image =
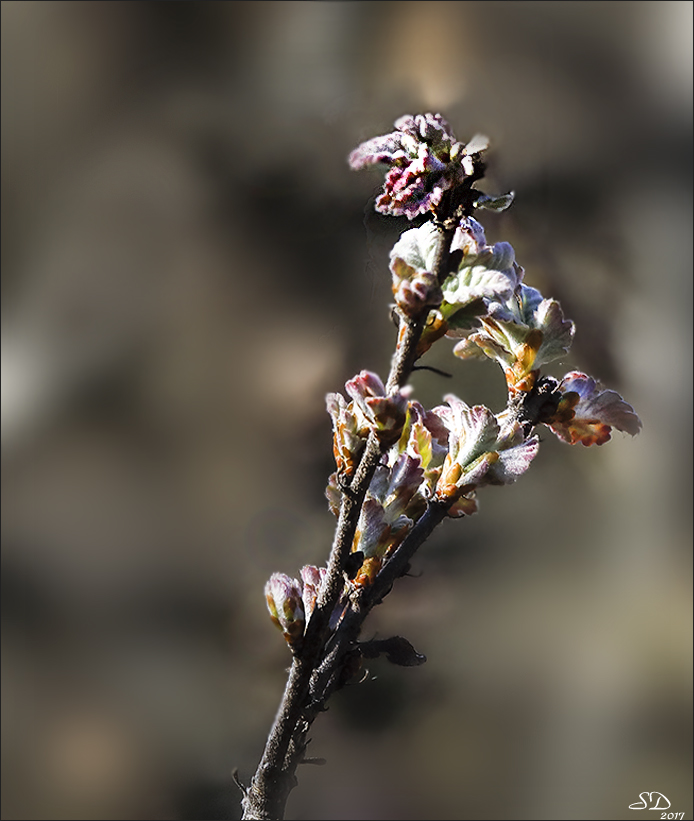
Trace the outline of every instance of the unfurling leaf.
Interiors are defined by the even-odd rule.
[[[643,424],[634,410],[619,394],[612,390],[603,390],[593,378],[581,372],[574,371],[567,374],[559,384],[559,390],[563,395],[554,418],[546,423],[560,439],[571,444],[581,443],[586,446],[603,444],[609,440],[612,427],[635,436],[640,430]]]

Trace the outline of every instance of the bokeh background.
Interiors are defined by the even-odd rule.
[[[407,224],[372,211],[379,172],[349,173],[345,157],[361,140],[387,131],[400,114],[440,110],[462,140],[482,131],[492,138],[486,192],[518,194],[510,212],[483,217],[490,241],[511,240],[529,283],[558,298],[579,329],[570,358],[553,372],[583,369],[620,391],[642,416],[644,431],[634,440],[617,433],[603,449],[568,448],[549,434],[531,470],[515,487],[485,489],[478,516],[442,526],[368,626],[369,635],[404,634],[429,660],[422,668],[403,669],[373,662],[370,681],[339,693],[314,726],[311,754],[328,758],[326,767],[302,767],[287,818],[364,819],[623,819],[641,792],[658,790],[691,819],[691,281],[692,6],[691,2],[2,2],[2,526],[2,816],[7,819],[219,819],[240,817],[233,768],[247,781],[255,768],[282,690],[289,653],[267,617],[261,588],[269,574],[325,561],[334,523],[322,493],[333,463],[324,397],[363,367],[386,374],[395,334],[389,319],[388,250]],[[459,364],[444,341],[427,361],[454,373],[452,381],[421,371],[413,379],[418,399],[436,405],[447,391],[501,409],[504,378],[493,364]]]

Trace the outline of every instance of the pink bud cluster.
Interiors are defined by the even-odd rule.
[[[467,144],[458,142],[446,120],[439,114],[405,115],[395,122],[395,131],[366,141],[351,153],[349,160],[352,169],[360,169],[373,164],[382,163],[390,166],[382,192],[376,200],[376,210],[385,214],[406,216],[410,219],[434,209],[439,205],[445,192],[460,185],[468,178],[472,178],[481,166],[481,154],[488,146],[488,140],[479,134]]]
[[[303,584],[284,573],[273,573],[265,586],[265,597],[272,621],[282,632],[289,646],[295,651],[300,647],[306,626],[315,608],[320,586],[325,576],[326,569],[307,565],[301,569],[300,574]]]

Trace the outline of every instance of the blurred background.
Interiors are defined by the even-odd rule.
[[[552,372],[582,369],[619,391],[639,412],[645,428],[635,440],[616,432],[605,448],[570,448],[548,434],[532,469],[514,488],[485,488],[475,518],[444,523],[367,627],[368,636],[405,635],[429,663],[406,670],[373,661],[369,682],[340,692],[314,726],[311,754],[328,758],[327,767],[302,767],[286,817],[338,819],[623,819],[642,791],[659,791],[691,819],[691,280],[692,6],[691,2],[2,2],[2,536],[2,818],[10,819],[232,819],[241,816],[232,768],[247,782],[257,765],[283,686],[290,655],[266,614],[262,584],[275,569],[295,575],[303,563],[324,564],[335,524],[322,493],[332,465],[330,424],[323,398],[363,367],[386,375],[394,342],[387,252],[408,221],[378,216],[372,206],[382,172],[350,173],[345,157],[361,140],[389,131],[400,114],[440,111],[463,141],[480,131],[491,138],[487,193],[517,192],[510,212],[482,215],[489,241],[510,240],[530,284],[559,299],[579,330],[570,358]],[[502,409],[504,378],[492,363],[462,365],[443,341],[426,361],[455,374],[451,381],[423,371],[413,377],[417,398],[433,406],[448,392]]]

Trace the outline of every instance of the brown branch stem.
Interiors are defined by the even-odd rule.
[[[282,821],[288,796],[296,783],[295,771],[304,754],[308,729],[330,694],[338,685],[338,677],[345,654],[356,640],[363,621],[370,610],[387,592],[408,559],[401,559],[409,549],[413,553],[445,515],[445,509],[431,505],[393,557],[385,565],[365,601],[356,610],[350,605],[334,635],[329,637],[329,622],[344,586],[343,569],[353,543],[364,498],[382,455],[381,447],[375,434],[371,432],[351,485],[343,495],[340,513],[326,573],[315,608],[308,623],[302,647],[294,658],[280,706],[266,743],[262,758],[242,801],[243,819],[261,819],[265,821]],[[386,388],[388,395],[396,393],[410,378],[417,356],[417,347],[427,319],[425,315],[415,320],[403,316]],[[446,265],[455,228],[450,220],[438,223],[440,235],[434,272],[441,282],[447,274]]]
[[[396,580],[403,575],[410,559],[447,515],[447,506],[432,502],[394,554],[384,565],[373,584],[369,587],[363,588],[356,607],[350,607],[345,614],[335,635],[324,661],[312,677],[310,686],[311,702],[316,705],[323,705],[339,683],[334,674],[336,670],[341,669],[345,655],[353,646],[361,630],[362,625],[374,606],[378,605],[389,592]]]

